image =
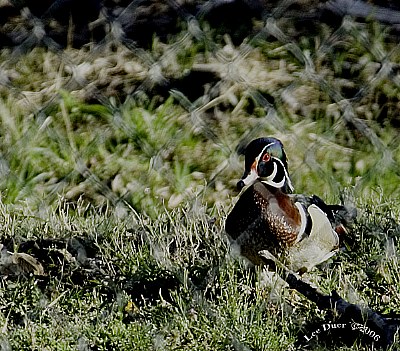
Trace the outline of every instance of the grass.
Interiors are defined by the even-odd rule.
[[[6,49],[0,53],[2,73],[11,80],[0,88],[0,192],[1,242],[12,252],[28,252],[42,262],[46,275],[3,275],[0,281],[0,345],[2,349],[35,350],[265,350],[326,349],[323,340],[304,344],[304,337],[332,317],[292,290],[268,286],[264,272],[250,267],[230,253],[223,227],[225,218],[235,201],[235,185],[242,172],[243,159],[237,154],[250,139],[267,134],[281,139],[286,147],[292,179],[297,192],[316,194],[330,202],[353,201],[361,214],[351,231],[352,245],[306,277],[327,293],[335,290],[350,302],[368,306],[382,313],[399,315],[399,206],[398,85],[393,71],[386,74],[381,65],[400,59],[396,44],[382,26],[371,24],[360,25],[347,19],[337,32],[322,26],[318,37],[293,39],[282,33],[279,40],[259,37],[235,47],[226,35],[217,43],[211,42],[214,34],[203,27],[205,35],[201,40],[183,32],[165,44],[156,39],[150,51],[132,51],[120,43],[110,42],[93,49],[68,49],[58,54],[39,47],[19,57],[17,65]],[[209,81],[200,97],[189,99],[192,85],[164,93],[156,89],[165,79],[179,81],[188,69],[214,73],[216,81]],[[336,349],[374,349],[369,338],[343,347],[327,334],[327,344]]]
[[[131,207],[124,217],[116,217],[115,211],[71,204],[60,198],[54,212],[33,214],[25,207],[2,204],[3,240],[12,238],[16,251],[33,240],[40,247],[27,250],[44,262],[45,276],[11,276],[2,279],[1,304],[2,347],[17,348],[23,350],[69,350],[80,349],[101,350],[118,349],[122,350],[163,349],[197,350],[212,349],[246,349],[268,350],[297,349],[298,336],[306,332],[308,323],[323,323],[325,314],[316,309],[306,298],[287,289],[274,290],[275,297],[271,299],[271,287],[263,283],[262,271],[247,269],[243,262],[230,254],[223,230],[224,211],[203,206],[193,209],[190,204],[171,211],[167,210],[155,220],[137,213]],[[399,313],[397,301],[400,297],[397,249],[392,244],[398,234],[398,210],[393,210],[393,202],[387,202],[381,210],[392,215],[381,218],[379,209],[381,204],[367,200],[358,206],[367,209],[353,229],[358,238],[352,249],[337,255],[330,263],[307,276],[327,292],[334,290],[351,302],[365,305],[384,313]],[[73,237],[85,247],[85,256],[79,258],[67,243]],[[361,349],[372,346],[367,340]]]

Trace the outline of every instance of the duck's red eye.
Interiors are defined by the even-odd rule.
[[[262,158],[262,161],[267,162],[270,160],[270,154],[269,153],[265,153]]]

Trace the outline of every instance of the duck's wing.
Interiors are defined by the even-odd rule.
[[[309,196],[298,194],[290,194],[292,201],[302,204],[306,209],[313,204],[322,210],[326,215],[331,223],[332,228],[338,233],[341,242],[349,242],[349,234],[348,229],[354,222],[357,216],[357,209],[351,202],[345,205],[333,204],[326,204],[322,199],[315,195]],[[309,226],[305,232],[310,232]]]
[[[294,271],[299,272],[309,271],[317,265],[327,260],[335,254],[339,245],[339,236],[333,229],[330,221],[325,213],[319,207],[313,204],[306,208],[311,218],[312,224],[310,235],[306,237],[288,250],[287,261],[288,267]]]

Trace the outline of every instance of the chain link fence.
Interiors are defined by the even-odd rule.
[[[61,194],[70,200],[84,198],[98,204],[110,203],[124,207],[125,201],[142,210],[150,211],[160,204],[174,207],[189,199],[205,199],[209,204],[224,203],[234,194],[234,186],[242,171],[241,154],[246,144],[254,137],[269,135],[281,138],[287,150],[290,170],[297,190],[339,196],[343,187],[352,186],[358,194],[369,193],[374,186],[396,194],[399,174],[398,162],[400,77],[399,72],[400,54],[399,50],[400,8],[396,2],[376,3],[346,0],[326,1],[190,1],[79,1],[64,0],[33,3],[2,0],[0,4],[0,32],[2,47],[0,58],[0,114],[1,118],[0,185],[5,201],[27,201],[35,204],[50,203]]]
[[[0,218],[2,229],[0,248],[1,348],[98,350],[105,349],[298,349],[344,344],[357,348],[356,337],[370,346],[377,338],[383,347],[391,347],[398,324],[399,276],[398,253],[399,139],[400,77],[400,7],[397,1],[229,0],[44,0],[38,1],[0,0]],[[231,255],[224,229],[224,218],[235,202],[236,184],[243,171],[243,150],[253,138],[270,135],[282,140],[289,158],[289,170],[296,192],[319,195],[328,203],[355,201],[363,215],[351,230],[345,249],[309,277],[329,297],[297,281],[298,296],[256,269],[252,270]],[[343,321],[341,314],[317,310],[323,300],[346,307],[349,318],[348,329],[316,338],[315,333]],[[367,313],[378,329],[365,329]]]

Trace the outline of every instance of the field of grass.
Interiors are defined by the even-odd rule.
[[[223,230],[224,211],[216,208],[186,206],[162,213],[156,220],[144,215],[140,215],[131,208],[121,217],[111,208],[101,210],[79,204],[73,205],[60,199],[55,209],[34,214],[24,206],[1,205],[1,220],[4,243],[13,242],[15,251],[28,251],[43,263],[45,276],[8,276],[1,279],[1,347],[5,350],[144,350],[149,349],[206,350],[256,350],[309,349],[297,343],[305,340],[300,336],[310,334],[315,326],[330,321],[329,317],[301,295],[289,289],[274,288],[265,283],[262,272],[250,269],[230,254]],[[396,245],[397,221],[399,213],[395,202],[369,199],[356,203],[363,210],[362,217],[352,231],[357,234],[357,244],[350,251],[341,253],[328,263],[307,277],[327,293],[334,289],[349,302],[368,306],[383,313],[398,313],[399,289],[399,265]],[[373,340],[366,338],[362,346],[348,349],[370,349]],[[337,345],[328,336],[326,345]],[[313,345],[312,350],[325,345],[321,342]]]
[[[289,169],[297,192],[315,194],[330,202],[344,201],[358,207],[359,217],[350,231],[351,245],[306,277],[326,293],[336,290],[346,300],[388,315],[400,315],[399,216],[399,136],[398,109],[400,96],[397,67],[400,57],[397,44],[379,24],[356,24],[348,20],[338,32],[323,26],[318,37],[291,40],[283,34],[267,38],[260,37],[236,47],[227,36],[215,39],[205,25],[202,43],[184,32],[165,44],[155,38],[152,49],[138,54],[119,43],[109,42],[98,48],[66,49],[61,55],[39,47],[13,60],[5,48],[0,54],[3,78],[0,90],[0,206],[1,242],[11,252],[26,252],[37,258],[44,268],[44,275],[15,275],[4,272],[4,250],[0,262],[0,344],[1,350],[320,350],[328,348],[347,350],[375,349],[371,339],[358,340],[341,347],[337,336],[304,342],[313,329],[334,318],[296,292],[280,286],[272,287],[262,270],[251,268],[231,253],[224,232],[224,219],[236,200],[235,184],[243,171],[241,151],[248,141],[259,136],[274,136],[282,139],[289,157]],[[156,90],[163,77],[179,80],[190,70],[213,73],[218,81],[207,83],[201,96],[189,98],[190,90],[172,88],[166,95]]]

